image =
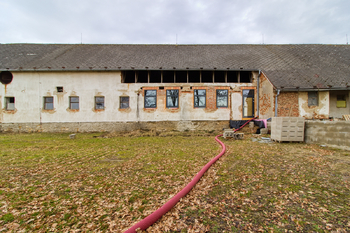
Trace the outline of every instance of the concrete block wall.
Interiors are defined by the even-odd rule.
[[[157,122],[69,122],[35,123],[4,123],[0,124],[0,132],[7,133],[32,133],[36,132],[65,133],[90,132],[130,132],[136,130],[172,131],[220,131],[224,128],[229,128],[229,121],[161,121]]]
[[[350,121],[315,121],[307,120],[305,126],[305,143],[321,144],[342,147],[350,147]]]

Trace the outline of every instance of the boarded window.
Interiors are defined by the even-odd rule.
[[[127,95],[126,97],[124,96],[122,97],[120,97],[120,109],[125,109],[129,108],[129,98]]]
[[[96,110],[100,110],[105,108],[105,98],[103,97],[95,97],[95,108]]]
[[[318,92],[308,92],[308,106],[318,106]]]
[[[69,101],[70,103],[69,108],[73,110],[78,110],[79,108],[79,97],[73,96],[75,97],[69,97]]]
[[[195,90],[194,91],[194,106],[195,108],[206,107],[206,90],[203,90],[197,89]]]
[[[220,107],[228,107],[228,90],[217,90],[216,93],[216,99],[218,109]]]
[[[157,106],[157,90],[145,90],[144,109],[145,108],[156,108]]]
[[[179,90],[167,90],[166,93],[166,107],[169,108],[178,108],[179,100]]]
[[[254,116],[254,90],[244,90],[242,91],[243,101],[243,118],[253,118]]]
[[[337,108],[346,108],[346,99],[345,95],[337,95]]]
[[[44,97],[44,109],[47,110],[53,110],[54,108],[53,101],[53,97]]]
[[[13,97],[5,97],[6,109],[7,110],[15,110],[15,98]]]

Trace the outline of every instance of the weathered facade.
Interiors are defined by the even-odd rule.
[[[141,128],[156,127],[153,123],[158,122],[161,130],[176,129],[176,130],[221,128],[227,126],[229,120],[238,120],[247,119],[257,116],[263,120],[275,116],[300,116],[310,119],[327,119],[331,117],[339,118],[350,113],[349,101],[350,93],[350,50],[348,46],[322,45],[46,45],[24,44],[0,44],[0,105],[1,131],[106,131],[110,130],[125,131]],[[313,57],[322,54],[324,59]]]

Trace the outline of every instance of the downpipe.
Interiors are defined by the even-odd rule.
[[[146,230],[147,228],[153,224],[176,205],[180,200],[182,198],[191,190],[204,174],[211,166],[213,164],[225,153],[226,149],[226,147],[223,142],[222,142],[217,138],[222,136],[222,134],[215,137],[215,140],[220,144],[222,148],[221,152],[201,169],[188,185],[184,188],[172,198],[161,207],[151,214],[139,222],[137,223],[126,231],[123,233],[132,233],[136,232],[136,229]]]
[[[281,90],[277,89],[277,94],[275,98],[275,117],[277,117],[278,111],[278,97],[280,93],[280,91]]]

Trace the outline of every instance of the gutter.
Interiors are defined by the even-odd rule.
[[[259,116],[260,115],[259,108],[259,87],[261,71],[260,69],[259,72],[257,79],[257,115]]]
[[[277,94],[275,98],[275,117],[277,117],[277,114],[278,110],[277,112],[278,108],[278,97],[280,93],[280,89],[277,89]]]

